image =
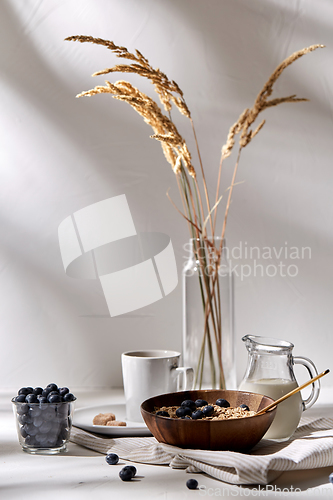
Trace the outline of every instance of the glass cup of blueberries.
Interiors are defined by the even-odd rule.
[[[30,387],[24,387],[19,390],[17,396],[12,398],[13,408],[16,421],[19,442],[23,450],[32,454],[56,454],[66,450],[66,444],[69,440],[72,423],[75,397],[66,386],[61,388],[52,383],[44,388],[38,387],[34,388]]]

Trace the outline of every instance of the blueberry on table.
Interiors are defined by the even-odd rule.
[[[181,407],[176,410],[176,416],[180,418],[185,417],[187,415],[191,415],[191,409],[188,407]]]
[[[208,402],[202,399],[197,399],[195,402],[195,404],[197,408],[208,405]]]
[[[230,403],[227,400],[220,398],[221,399],[217,399],[215,404],[218,406],[225,408],[226,408],[230,407]]]
[[[113,453],[108,453],[105,458],[106,462],[110,465],[114,465],[118,463],[119,459],[119,456],[117,454]]]
[[[189,479],[186,483],[187,488],[192,489],[192,490],[197,489],[198,485],[198,481],[195,479]]]
[[[250,410],[248,406],[245,404],[241,404],[239,407],[245,410],[249,411]]]
[[[170,417],[169,413],[165,411],[157,411],[156,414],[157,415],[159,416]]]
[[[213,406],[209,405],[205,406],[202,410],[202,411],[204,415],[204,416],[208,416],[213,415],[211,414],[215,411],[214,410]]]
[[[191,409],[191,410],[195,410],[196,409],[196,405],[194,401],[190,400],[185,400],[181,403],[181,407],[187,407]]]
[[[204,417],[204,413],[200,410],[197,410],[192,413],[192,419],[198,420],[196,419],[202,419]]]
[[[126,465],[128,466],[124,466],[123,469],[124,470],[130,470],[132,474],[132,478],[133,477],[135,476],[137,471],[136,467],[131,465]]]
[[[119,473],[119,476],[122,481],[129,481],[134,477],[132,471],[128,469],[123,468]]]

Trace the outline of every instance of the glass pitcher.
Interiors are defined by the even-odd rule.
[[[298,387],[293,368],[293,364],[301,364],[306,367],[311,379],[318,374],[316,367],[310,359],[291,355],[294,345],[289,342],[272,338],[247,335],[242,338],[248,351],[248,364],[245,375],[238,390],[253,392],[269,396],[276,400],[285,394]],[[296,429],[303,410],[310,408],[318,398],[320,389],[320,384],[318,380],[312,384],[312,390],[310,395],[306,400],[302,400],[301,393],[297,393],[278,405],[276,415],[264,438],[284,441],[290,438]]]

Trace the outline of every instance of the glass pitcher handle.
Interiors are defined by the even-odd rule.
[[[319,380],[312,383],[312,390],[310,396],[305,400],[303,400],[303,410],[309,409],[317,400],[319,396],[320,388],[320,384]],[[313,362],[309,358],[296,356],[293,359],[294,364],[301,364],[306,367],[311,378],[315,377],[318,373],[316,368]]]

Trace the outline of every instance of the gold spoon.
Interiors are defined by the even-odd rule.
[[[282,402],[291,396],[295,394],[312,383],[325,375],[331,371],[327,369],[315,377],[311,379],[302,385],[298,387],[286,394],[269,405],[256,413],[256,415],[259,415],[264,413],[275,406]]]

